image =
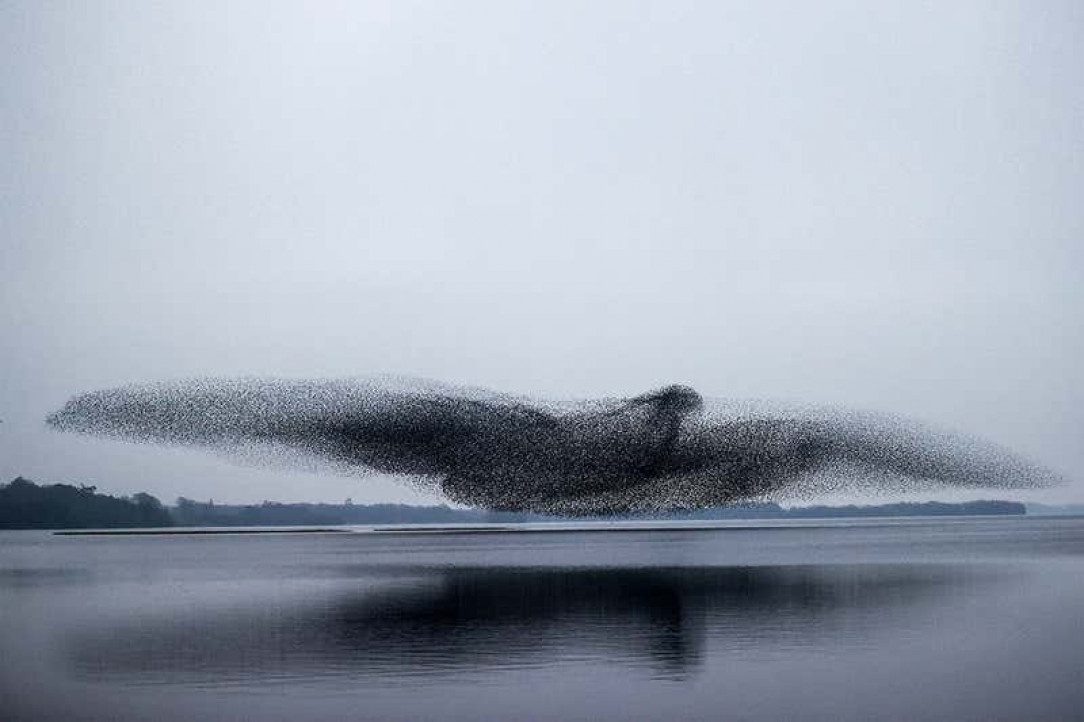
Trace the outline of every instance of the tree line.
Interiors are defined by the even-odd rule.
[[[102,528],[274,526],[510,523],[556,521],[560,518],[533,514],[453,508],[446,506],[420,506],[397,504],[366,504],[284,503],[265,501],[261,504],[233,505],[201,502],[181,497],[170,508],[146,492],[120,498],[98,493],[95,486],[62,484],[40,485],[21,477],[0,488],[0,529],[43,529]],[[625,517],[634,519],[675,520],[776,519],[892,516],[993,515],[1026,514],[1026,508],[1022,503],[1007,501],[975,501],[959,503],[902,503],[868,506],[819,506],[784,508],[768,501],[684,512]]]
[[[82,528],[136,528],[170,526],[174,524],[169,512],[157,498],[145,493],[138,493],[128,497],[116,497],[98,493],[95,486],[59,484],[40,486],[25,478],[19,477],[8,484],[0,486],[0,529],[31,529],[38,528],[59,529]]]

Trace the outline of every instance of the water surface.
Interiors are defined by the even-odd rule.
[[[1084,703],[1084,519],[1000,518],[782,523],[596,531],[577,528],[461,534],[364,533],[215,536],[60,537],[41,532],[0,532],[0,719],[535,719],[753,719],[1028,720],[1081,718]]]

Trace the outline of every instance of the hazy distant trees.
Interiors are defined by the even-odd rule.
[[[195,501],[180,496],[172,510],[175,523],[181,526],[320,526],[346,525],[513,523],[559,521],[559,517],[517,512],[496,512],[440,506],[419,506],[396,504],[365,504],[281,503],[268,501],[251,505],[234,505]],[[960,503],[906,503],[871,506],[808,507],[784,508],[775,503],[759,502],[683,512],[626,517],[631,519],[681,520],[772,519],[894,516],[981,515],[1023,514],[1027,511],[1022,503],[1004,501],[977,501]]]
[[[139,493],[124,499],[98,493],[95,487],[58,484],[43,487],[21,477],[6,485],[0,485],[0,529],[57,528],[107,528],[179,526],[309,526],[447,523],[457,524],[538,522],[558,519],[534,514],[451,508],[447,506],[417,506],[397,504],[356,505],[349,499],[342,504],[264,502],[250,505],[217,504],[179,497],[174,507],[167,508],[151,494]],[[1025,514],[1024,504],[1005,501],[974,501],[950,504],[936,502],[891,504],[876,506],[797,507],[788,509],[766,502],[632,518],[667,520],[773,519],[845,517]]]
[[[470,523],[490,520],[490,512],[467,509],[455,509],[445,506],[418,506],[395,504],[358,505],[351,502],[342,504],[300,503],[287,504],[269,501],[251,505],[233,505],[194,501],[180,496],[172,510],[175,523],[180,526],[310,526],[386,524],[407,523]],[[492,519],[496,521],[526,521],[528,515],[517,515],[516,519]]]
[[[172,517],[158,499],[146,493],[139,493],[129,498],[119,498],[97,493],[94,486],[58,484],[40,486],[21,476],[6,485],[0,485],[0,529],[65,528],[124,528],[172,526]]]

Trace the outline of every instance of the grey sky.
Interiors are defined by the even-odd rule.
[[[1084,283],[1084,4],[1030,1],[970,3],[385,2],[381,3],[0,3],[0,476],[97,483],[104,490],[225,500],[418,500],[393,482],[241,468],[195,453],[64,436],[45,430],[41,419],[77,392],[132,382],[206,375],[340,376],[392,372],[547,396],[626,395],[671,382],[690,383],[706,396],[769,397],[894,411],[983,435],[1084,482]],[[1081,500],[1084,486],[1076,481],[1042,499]]]

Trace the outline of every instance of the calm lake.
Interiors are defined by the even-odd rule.
[[[43,532],[0,532],[0,719],[294,720],[298,719],[451,720],[747,719],[1038,720],[1084,719],[1084,518],[977,518],[743,523],[700,528],[660,524],[648,529],[600,531],[571,524],[559,530],[479,533],[345,533],[196,536],[65,537]]]

